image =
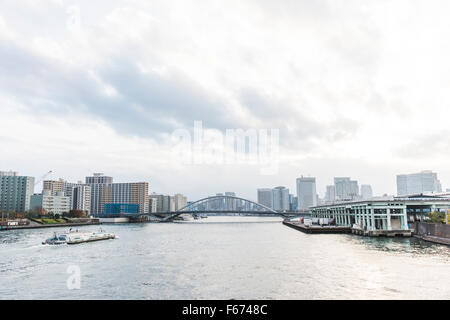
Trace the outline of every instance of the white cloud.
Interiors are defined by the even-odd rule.
[[[434,141],[448,136],[450,65],[450,25],[445,9],[450,6],[446,1],[395,1],[284,1],[282,5],[275,1],[200,1],[174,1],[97,2],[95,6],[85,1],[66,2],[56,1],[36,7],[32,2],[19,6],[10,2],[0,4],[0,41],[8,59],[0,61],[0,112],[10,115],[1,130],[0,147],[10,155],[0,164],[21,171],[29,170],[35,175],[45,171],[49,155],[62,176],[82,177],[96,168],[132,179],[142,177],[156,181],[155,188],[170,192],[168,181],[195,179],[200,187],[186,186],[177,191],[199,198],[202,186],[209,190],[215,186],[206,181],[215,167],[185,167],[168,173],[163,159],[170,146],[163,143],[174,127],[192,126],[195,118],[222,131],[225,127],[259,128],[279,128],[282,141],[280,158],[287,168],[276,177],[259,177],[256,169],[240,166],[226,169],[227,176],[215,180],[216,189],[209,193],[232,189],[236,178],[241,191],[254,198],[254,190],[262,184],[293,185],[296,176],[307,173],[318,176],[319,192],[336,175],[347,175],[373,185],[376,193],[395,192],[395,173],[431,169],[439,172],[444,185],[450,181],[450,172],[446,169],[449,157]],[[408,155],[408,147],[434,151],[429,157]],[[31,154],[40,167],[34,170],[23,154]],[[29,129],[11,134],[18,123],[26,124]],[[67,27],[70,21],[79,21],[79,32]],[[73,20],[75,11],[68,12],[69,6],[79,8],[79,19]],[[100,150],[88,141],[95,136],[101,143]],[[20,62],[18,69],[8,66]]]

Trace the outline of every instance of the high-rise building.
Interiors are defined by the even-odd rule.
[[[91,188],[91,213],[95,215],[103,213],[105,204],[135,204],[139,205],[139,213],[144,214],[149,212],[149,198],[148,191],[149,187],[147,182],[125,183],[113,183],[113,178],[100,173],[95,173],[90,177],[86,177],[86,182]]]
[[[357,199],[359,196],[359,189],[358,182],[355,180],[351,180],[351,178],[349,177],[335,177],[334,180],[335,189],[335,193],[336,199],[341,200],[350,200]]]
[[[261,188],[257,190],[257,201],[258,203],[270,208],[272,208],[273,200],[273,196],[272,189],[268,188]]]
[[[174,210],[177,211],[182,209],[186,207],[187,205],[187,197],[181,194],[176,194],[173,196],[174,202]]]
[[[78,184],[72,188],[72,192],[70,196],[71,209],[84,211],[88,216],[90,215],[91,207],[91,188],[89,185],[83,184]]]
[[[112,184],[113,182],[113,178],[108,176],[106,176],[102,173],[94,173],[93,176],[87,177],[86,178],[86,184]]]
[[[44,214],[57,214],[61,215],[65,214],[69,212],[71,207],[70,201],[70,197],[65,196],[63,192],[58,192],[54,195],[52,195],[50,190],[43,190],[42,194],[35,194],[31,196],[30,201],[30,209],[33,210],[40,210],[38,211],[44,210]]]
[[[153,196],[154,195],[150,195],[149,198],[149,212],[152,213],[158,212],[157,209],[158,209],[157,205],[158,201],[158,198]]]
[[[137,182],[135,183],[114,183],[105,185],[102,191],[101,208],[101,212],[103,212],[105,204],[135,204],[139,205],[139,213],[142,214],[148,213],[149,200],[148,193],[148,182]]]
[[[89,216],[91,209],[91,189],[90,185],[84,184],[80,181],[76,183],[72,183],[60,178],[59,180],[45,180],[43,183],[43,190],[49,191],[50,195],[56,196],[55,195],[62,192],[66,196],[70,197],[70,209],[80,210],[84,211]]]
[[[0,210],[4,211],[27,212],[30,208],[30,199],[34,192],[35,177],[19,176],[17,172],[7,172],[3,171],[0,175]]]
[[[326,187],[325,202],[331,203],[335,201],[336,199],[336,189],[334,185],[329,185]]]
[[[397,195],[399,196],[416,194],[427,193],[438,193],[442,192],[442,187],[440,182],[437,177],[437,173],[428,170],[417,173],[397,175]]]
[[[373,196],[373,194],[371,185],[368,185],[365,184],[361,185],[361,197],[363,200],[367,200],[372,198]]]
[[[272,209],[276,210],[277,211],[287,211],[290,209],[289,200],[289,189],[286,188],[282,186],[280,186],[272,189]]]
[[[316,178],[313,177],[300,177],[302,178],[297,178],[296,183],[297,188],[298,208],[300,210],[308,210],[312,206],[317,206]]]

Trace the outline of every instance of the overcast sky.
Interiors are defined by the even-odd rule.
[[[437,172],[444,188],[450,187],[450,25],[448,1],[374,1],[370,0],[198,1],[95,1],[27,1],[5,0],[0,3],[0,170],[12,170],[38,178],[51,169],[55,172],[51,177],[77,181],[94,172],[103,172],[114,177],[116,182],[149,181],[151,193],[185,193],[191,200],[229,190],[255,200],[257,187],[287,186],[295,194],[295,179],[302,174],[317,177],[317,191],[322,195],[335,176],[350,176],[363,184],[371,184],[375,194],[396,193],[395,175],[429,169]],[[228,129],[280,129],[279,172],[273,175],[261,175],[260,167],[251,164],[233,165],[180,165],[169,161],[173,144],[171,136],[176,129],[192,130],[195,120],[201,120],[204,127],[224,132]]]

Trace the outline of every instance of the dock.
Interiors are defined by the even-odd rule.
[[[329,226],[331,225],[323,226],[316,225],[308,226],[303,224],[299,222],[285,221],[283,221],[283,224],[289,227],[305,233],[312,234],[334,234],[351,233],[351,229],[350,227],[340,226]]]

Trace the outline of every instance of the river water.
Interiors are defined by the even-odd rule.
[[[450,247],[427,243],[413,238],[407,239],[369,238],[352,235],[308,235],[282,225],[279,218],[241,217],[210,217],[190,222],[106,225],[101,226],[107,231],[114,232],[119,239],[74,245],[48,246],[41,245],[41,241],[51,236],[54,231],[66,231],[62,228],[5,231],[0,233],[0,299],[450,299]],[[86,226],[80,230],[98,230],[99,226]],[[79,270],[79,282],[72,280],[77,273],[72,270]]]

